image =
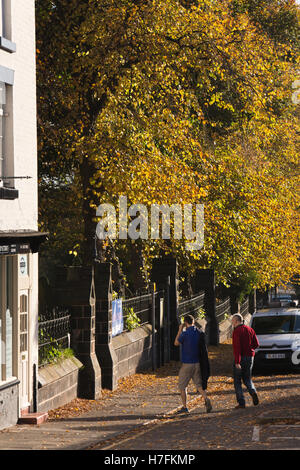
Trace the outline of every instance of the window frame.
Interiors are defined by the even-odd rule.
[[[0,81],[0,89],[1,91],[3,86],[3,91],[1,92],[0,90],[0,186],[5,186],[5,180],[1,180],[1,177],[5,177],[5,128],[6,106],[6,86],[5,82]]]
[[[11,0],[0,0],[1,16],[1,21],[2,27],[0,39],[0,49],[10,53],[16,53],[16,44],[12,40],[12,25],[11,4]],[[10,24],[8,27],[8,20]]]
[[[278,315],[258,316],[253,318],[252,327],[257,335],[278,335],[291,334],[295,333],[294,329],[295,323],[295,316],[291,314],[287,313],[284,315]],[[282,332],[274,331],[276,332],[270,330],[266,331],[258,329],[266,326],[270,322],[274,329],[274,323],[273,326],[271,322],[272,318],[276,322],[281,320],[281,325],[285,318],[285,322],[289,321],[289,331],[280,331]]]
[[[1,326],[0,335],[1,349],[0,372],[0,386],[13,381],[16,379],[16,372],[17,344],[16,339],[17,323],[18,317],[15,312],[16,298],[15,299],[16,276],[16,256],[0,256],[0,292],[5,295],[1,295],[0,312]],[[7,311],[8,301],[9,303],[9,308],[12,320],[11,329],[11,361],[10,365],[11,373],[8,377],[7,375]],[[10,263],[10,270],[11,282],[9,286],[8,284],[7,274],[9,270],[8,263]]]
[[[5,128],[4,132],[5,134],[3,142],[3,150],[4,158],[3,165],[0,165],[0,199],[11,200],[19,199],[19,191],[15,189],[14,184],[14,153],[13,130],[13,95],[14,75],[14,71],[5,67],[0,65],[0,82],[5,85],[6,104],[4,106],[4,114]]]

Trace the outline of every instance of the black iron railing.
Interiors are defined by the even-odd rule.
[[[129,314],[133,311],[136,316],[137,316],[139,320],[141,325],[151,322],[152,302],[152,294],[146,294],[139,296],[130,298],[122,300],[122,305],[124,321],[124,331],[127,331],[126,324],[126,319]]]
[[[43,365],[51,362],[58,356],[60,351],[70,347],[71,328],[70,325],[70,316],[68,310],[56,308],[48,312],[39,315],[39,364]]]
[[[181,300],[178,305],[178,318],[179,322],[181,321],[181,317],[182,317],[189,314],[193,316],[195,318],[201,318],[204,313],[204,305],[205,293],[202,291],[190,298]]]
[[[216,317],[219,324],[232,314],[231,313],[230,299],[230,297],[226,298],[226,299],[216,303]]]
[[[240,309],[240,313],[244,318],[249,312],[249,299],[247,299],[241,304]]]

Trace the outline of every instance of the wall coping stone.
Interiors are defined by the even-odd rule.
[[[130,332],[124,332],[117,336],[113,338],[112,339],[112,343],[115,350],[116,350],[123,347],[133,343],[151,336],[152,332],[152,326],[149,324],[145,324]]]
[[[75,356],[70,358],[64,359],[57,363],[53,364],[49,364],[45,366],[40,367],[38,371],[38,379],[39,385],[44,386],[49,384],[83,367],[83,365]]]

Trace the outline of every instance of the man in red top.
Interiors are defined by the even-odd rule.
[[[255,349],[259,346],[258,340],[253,329],[245,325],[242,315],[236,313],[232,318],[233,333],[232,338],[234,357],[234,385],[238,404],[235,408],[245,408],[245,400],[242,388],[242,380],[245,385],[252,398],[254,406],[258,405],[259,402],[255,387],[252,381],[252,371],[255,353]]]

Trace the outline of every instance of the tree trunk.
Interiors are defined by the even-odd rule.
[[[82,249],[82,257],[84,266],[91,265],[96,256],[96,222],[92,219],[95,219],[96,215],[94,208],[91,207],[91,203],[94,199],[90,182],[90,178],[94,175],[95,171],[94,165],[91,164],[87,156],[84,156],[82,162],[80,166],[80,171],[82,190],[83,195],[82,212],[83,221],[84,229],[84,239]]]

